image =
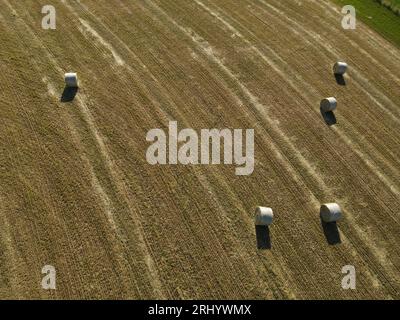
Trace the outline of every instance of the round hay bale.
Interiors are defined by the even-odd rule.
[[[348,68],[348,67],[347,63],[343,62],[336,62],[333,68],[334,74],[342,75],[346,73]]]
[[[320,106],[321,110],[324,112],[334,111],[335,110],[337,106],[337,102],[336,98],[332,97],[328,97],[330,98],[326,98],[321,101]]]
[[[66,73],[65,76],[65,82],[67,87],[71,87],[73,88],[78,87],[78,80],[77,73]]]
[[[336,203],[326,203],[328,204],[323,204],[320,209],[320,215],[322,220],[327,223],[334,222],[335,222],[341,219],[342,214],[340,206]]]
[[[265,226],[269,226],[271,223],[272,225],[273,215],[273,211],[271,208],[265,207],[258,207],[256,208],[255,223],[256,225]]]

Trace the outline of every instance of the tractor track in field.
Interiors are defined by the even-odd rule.
[[[200,0],[167,2],[157,1],[116,2],[87,0],[61,1],[57,8],[59,32],[48,32],[39,29],[41,1],[27,1],[23,4],[5,0],[0,5],[8,9],[0,14],[0,25],[13,56],[0,69],[7,75],[17,63],[14,81],[3,76],[0,86],[5,93],[0,105],[6,119],[0,135],[10,133],[9,145],[3,142],[0,147],[10,155],[0,159],[2,185],[0,192],[0,220],[6,231],[0,238],[0,276],[9,276],[0,285],[0,297],[103,298],[249,298],[264,299],[301,298],[397,298],[400,291],[399,224],[400,165],[398,93],[394,90],[400,79],[400,52],[361,23],[358,34],[340,33],[340,11],[326,1],[291,2],[284,5],[280,1],[245,0],[241,2]],[[249,177],[236,177],[232,166],[185,167],[181,166],[151,166],[145,162],[146,132],[153,128],[166,128],[169,121],[178,121],[179,128],[255,128],[256,167]],[[340,245],[327,245],[318,215],[319,203],[337,201],[344,209],[344,219],[339,223]],[[272,250],[256,249],[253,210],[258,204],[274,207],[276,219],[271,229]],[[82,86],[72,103],[60,102],[62,73],[70,70],[78,72]],[[54,263],[61,273],[57,293],[40,292],[40,268],[47,263]],[[330,95],[338,96],[337,125],[327,128],[319,112],[319,100]],[[358,274],[357,291],[340,290],[341,268],[347,264],[355,264]],[[345,86],[336,84],[330,69],[338,58],[351,63]],[[31,53],[18,40],[31,44]],[[324,12],[327,20],[314,20]],[[40,81],[30,83],[38,75]]]
[[[89,129],[92,133],[95,140],[102,155],[105,160],[106,165],[112,177],[113,182],[118,184],[122,181],[117,172],[111,159],[104,141],[95,125],[95,121],[92,116],[88,107],[85,96],[82,94],[77,97],[78,105],[80,106],[85,122],[89,127]],[[161,285],[159,281],[151,258],[144,258],[147,265],[147,269],[151,274],[149,278],[154,286],[155,290],[154,296],[158,296],[162,295]],[[91,174],[92,180],[94,183],[94,189],[97,191],[101,190],[100,195],[103,199],[103,203],[109,203],[109,199],[102,187],[98,184],[98,180],[92,171]],[[60,75],[63,71],[50,51],[46,51],[47,56]],[[41,44],[44,49],[46,47],[43,42],[29,29],[28,24],[24,25],[37,42]],[[116,223],[105,206],[108,217],[112,219],[110,221],[111,225],[114,230],[117,228]],[[125,197],[127,197],[126,192],[123,185],[121,184],[117,187],[121,193],[125,193]],[[6,1],[6,3],[14,14],[18,15],[17,11]],[[144,243],[141,245],[145,246],[143,236],[138,236],[139,242]],[[133,210],[129,202],[127,202],[129,210]],[[118,66],[121,61],[115,56]],[[76,134],[75,129],[72,134]],[[97,36],[99,35],[95,34],[93,35]],[[107,49],[111,49],[108,46]],[[119,232],[121,237],[120,230]],[[85,159],[86,163],[87,159]]]
[[[208,187],[207,186],[206,190],[209,190],[210,186],[207,182],[206,180],[202,179],[203,183],[202,181],[203,186],[205,182],[206,183]],[[223,212],[223,208],[221,208],[221,212]],[[87,11],[91,12],[87,9],[86,7],[86,11]],[[110,45],[107,45],[107,47],[110,47]],[[201,179],[201,177],[198,178]],[[111,31],[110,33],[112,33]],[[130,71],[132,71],[131,69]]]

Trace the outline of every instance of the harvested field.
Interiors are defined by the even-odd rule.
[[[400,48],[400,25],[399,21],[400,13],[400,0],[333,0],[338,6],[342,7],[346,5],[353,5],[356,9],[356,14],[359,19],[375,30],[388,40]]]
[[[341,29],[341,9],[329,1],[203,0],[148,1],[62,0],[56,2],[57,30],[43,30],[41,9],[49,0],[0,0],[0,59],[0,298],[111,299],[400,299],[400,90],[400,50],[359,21],[356,32]],[[146,133],[153,128],[168,129],[168,121],[177,121],[180,128],[234,128],[255,129],[255,168],[250,176],[235,176],[235,165],[150,165],[146,160]],[[257,249],[254,210],[258,205],[274,209],[274,221],[270,228],[271,249]],[[337,224],[341,243],[331,244],[319,217],[320,204],[339,203],[344,215]],[[320,114],[320,100],[326,97],[337,97],[336,125],[328,126]],[[80,87],[72,101],[62,100],[65,72],[78,72]],[[342,271],[344,265],[354,265],[357,272],[357,290],[342,290]],[[57,290],[42,290],[43,265],[53,265],[57,271]],[[344,85],[337,83],[331,69],[337,60],[349,63]]]
[[[400,1],[398,0],[379,0],[380,3],[391,10],[395,13],[399,15],[400,15]]]

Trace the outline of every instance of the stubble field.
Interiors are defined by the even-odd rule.
[[[198,298],[223,299],[381,299],[400,298],[400,134],[400,50],[360,23],[355,31],[342,29],[340,9],[328,1],[205,0],[145,1],[99,0],[57,1],[57,30],[43,30],[41,8],[49,2],[40,0],[0,0],[0,216],[0,298],[55,298],[194,299]],[[169,121],[177,121],[180,128],[255,128],[255,170],[250,176],[235,176],[234,166],[186,166],[180,165],[152,166],[146,162],[146,133],[153,128],[167,129]],[[339,224],[340,243],[331,246],[319,218],[319,205],[326,202],[338,202],[345,214]],[[260,205],[273,207],[276,219],[270,229],[271,249],[257,249],[254,209]],[[319,101],[328,96],[338,97],[337,125],[328,126],[320,116]],[[72,102],[61,101],[64,86],[63,74],[70,71],[78,72],[81,87]],[[57,273],[57,289],[48,291],[41,289],[42,267],[48,264],[55,266]],[[357,271],[357,290],[342,290],[342,270],[344,265],[354,265]],[[332,64],[339,60],[347,61],[350,67],[345,86],[338,84],[332,73]]]

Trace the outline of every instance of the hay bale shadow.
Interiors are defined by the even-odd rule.
[[[323,112],[325,111],[320,110],[322,116],[325,122],[328,126],[331,126],[337,124],[337,120],[335,115],[333,111]]]
[[[342,86],[346,86],[346,81],[343,75],[339,74],[334,74],[337,84],[341,85]]]
[[[256,232],[257,248],[259,249],[266,250],[271,249],[271,241],[269,228],[268,226],[264,226],[256,225],[255,228]]]
[[[73,101],[79,89],[80,88],[74,87],[67,87],[67,86],[65,87],[60,99],[61,102],[69,102]]]
[[[341,240],[339,231],[336,222],[330,222],[328,223],[324,222],[321,218],[321,225],[326,239],[328,244],[331,245],[336,245],[341,243]]]

